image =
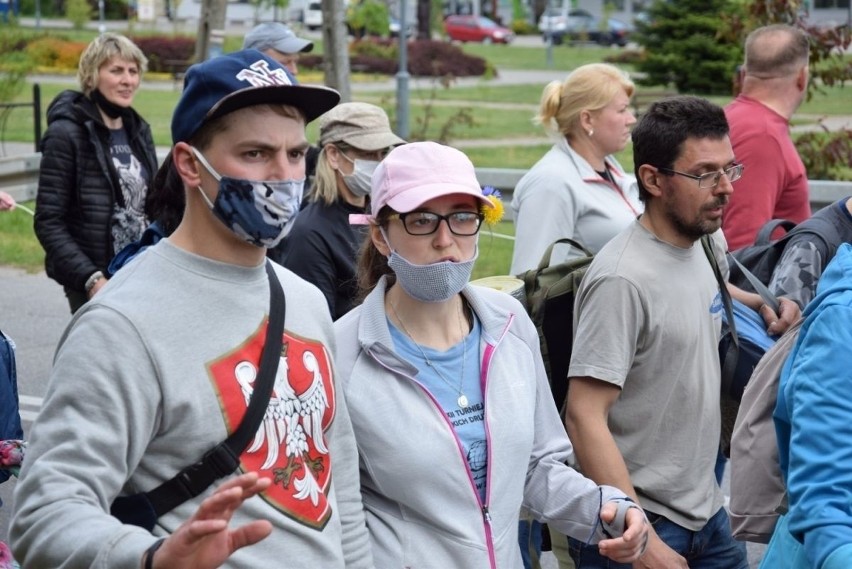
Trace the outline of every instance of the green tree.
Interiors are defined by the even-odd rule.
[[[65,17],[72,23],[74,30],[80,30],[84,28],[85,24],[91,20],[94,12],[88,0],[67,0],[65,4]]]
[[[255,7],[255,20],[258,20],[258,14],[260,10],[267,8],[272,8],[273,10],[274,20],[280,21],[286,18],[282,17],[286,14],[286,10],[289,5],[289,0],[251,0],[251,2]],[[174,11],[178,11],[176,7]]]
[[[0,50],[0,103],[10,103],[22,92],[26,84],[26,78],[28,70],[32,69],[32,64],[25,52],[19,51],[4,51]],[[0,128],[5,117],[5,112],[0,114]],[[6,42],[0,42],[1,45]]]
[[[729,94],[731,90],[731,79],[742,56],[741,43],[735,40],[729,27],[719,14],[734,15],[742,12],[742,4],[731,0],[655,0],[648,11],[649,20],[637,24],[636,41],[645,49],[646,59],[637,65],[638,70],[647,76],[640,82],[649,85],[674,85],[681,93],[712,94]]]
[[[363,37],[364,35],[379,36],[387,36],[389,33],[389,14],[387,6],[383,3],[376,0],[361,0],[361,1],[350,5],[347,19],[347,23],[356,37]]]

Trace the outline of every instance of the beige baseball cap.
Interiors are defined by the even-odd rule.
[[[404,144],[406,141],[395,135],[391,129],[388,117],[383,109],[375,105],[359,102],[351,102],[338,105],[320,117],[319,124],[319,143],[321,147],[327,144],[341,142],[360,150],[369,151],[376,151]]]

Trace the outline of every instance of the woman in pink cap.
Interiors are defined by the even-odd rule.
[[[373,175],[371,213],[350,218],[354,223],[369,223],[369,236],[362,251],[358,275],[366,297],[363,304],[336,322],[337,366],[359,448],[362,495],[376,566],[385,569],[408,567],[522,568],[517,536],[519,512],[523,504],[536,517],[579,539],[598,542],[602,553],[619,562],[632,562],[642,553],[647,536],[644,513],[615,487],[598,486],[567,465],[574,461],[572,448],[553,404],[541,358],[537,333],[521,305],[508,294],[467,284],[477,253],[477,236],[486,211],[495,205],[482,193],[470,160],[459,151],[428,141],[394,148]]]

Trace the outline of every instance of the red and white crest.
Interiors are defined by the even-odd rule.
[[[262,423],[249,447],[241,455],[241,467],[246,471],[257,471],[273,480],[273,484],[262,495],[265,500],[288,516],[308,526],[322,529],[330,518],[331,510],[328,500],[331,481],[331,465],[325,433],[334,417],[334,391],[330,359],[324,346],[319,342],[293,336],[285,331],[282,350],[271,399]],[[255,386],[260,358],[268,321],[240,347],[208,365],[219,394],[229,433],[235,430],[244,416]]]

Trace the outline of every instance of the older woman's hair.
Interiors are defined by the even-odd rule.
[[[114,57],[129,61],[133,61],[138,65],[140,75],[147,70],[148,60],[139,47],[126,37],[122,35],[113,33],[104,33],[93,40],[82,53],[78,67],[78,81],[84,94],[88,96],[97,87],[98,74],[100,67]]]
[[[569,74],[563,82],[553,81],[546,86],[542,94],[539,113],[535,120],[547,128],[568,137],[576,130],[582,111],[597,111],[607,106],[619,92],[623,92],[632,97],[636,87],[626,73],[612,65],[603,63],[594,63],[581,66]]]

